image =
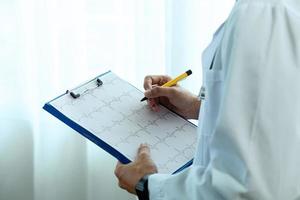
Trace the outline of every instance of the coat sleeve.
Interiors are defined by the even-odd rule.
[[[220,60],[222,70],[225,70],[224,93],[221,106],[209,152],[211,158],[207,168],[193,166],[176,175],[168,175],[156,174],[149,177],[150,200],[190,199],[188,200],[216,199],[300,199],[300,172],[297,168],[300,164],[300,118],[300,38],[299,1],[291,1],[299,7],[289,7],[289,4],[282,1],[250,0],[252,1],[240,1],[233,10],[226,24],[225,33],[222,41],[220,52],[216,58]]]

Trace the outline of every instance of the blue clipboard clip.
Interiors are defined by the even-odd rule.
[[[103,86],[103,81],[101,81],[98,77],[96,80],[96,86],[91,88],[86,89],[86,90],[81,93],[76,93],[72,91],[67,90],[66,93],[67,95],[68,93],[75,99],[76,99],[80,97],[82,95],[89,91],[97,88],[101,86],[102,84]]]

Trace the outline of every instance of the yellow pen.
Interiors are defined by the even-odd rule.
[[[184,73],[180,75],[174,79],[173,79],[162,85],[162,87],[171,87],[175,85],[180,81],[184,79],[193,73],[191,72],[193,71],[189,70]],[[149,98],[145,97],[142,99],[141,98],[141,102],[146,100]]]

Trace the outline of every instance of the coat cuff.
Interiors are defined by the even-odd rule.
[[[154,174],[149,176],[148,181],[149,199],[152,200],[163,200],[165,195],[164,192],[164,185],[166,180],[172,176],[173,175],[165,174]]]

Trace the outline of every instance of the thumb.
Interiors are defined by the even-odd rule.
[[[150,149],[148,145],[146,144],[141,144],[138,150],[138,155],[136,160],[135,161],[136,163],[140,163],[142,167],[143,175],[148,174],[157,173],[157,168],[155,164],[151,158],[150,151]]]
[[[149,98],[166,97],[170,98],[174,95],[175,89],[176,88],[170,87],[164,87],[158,86],[156,87],[151,88],[153,89],[146,90],[144,94],[145,96],[145,97]]]
[[[146,144],[141,144],[138,150],[138,159],[149,159],[150,157],[150,149],[148,145]]]

